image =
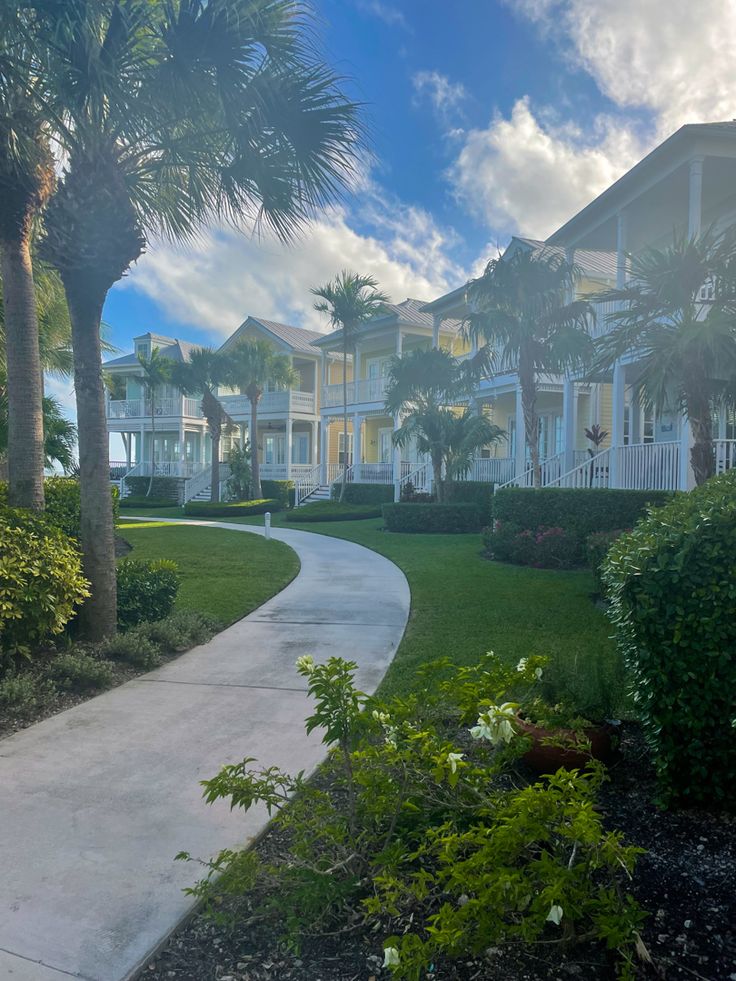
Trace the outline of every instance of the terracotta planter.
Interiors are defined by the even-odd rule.
[[[539,773],[555,773],[559,768],[578,769],[586,766],[591,757],[605,763],[612,759],[618,740],[618,726],[608,723],[591,727],[581,732],[563,728],[545,728],[517,716],[517,725],[520,732],[531,737],[533,743],[522,758],[532,768]],[[591,744],[588,752],[579,751],[572,745],[566,747],[565,743],[575,743],[582,736]],[[554,740],[555,744],[550,744],[547,740]]]

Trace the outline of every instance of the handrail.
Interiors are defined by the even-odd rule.
[[[183,501],[185,504],[195,496],[211,485],[211,477],[212,475],[211,466],[207,466],[187,479],[184,484]]]
[[[306,474],[299,477],[295,482],[295,506],[297,507],[320,486],[322,464],[317,464]]]
[[[540,486],[550,486],[558,480],[562,474],[558,473],[555,477],[551,476],[552,471],[556,468],[562,470],[562,461],[564,457],[564,452],[560,452],[541,461],[539,465],[541,479]],[[501,484],[497,485],[494,489],[494,493],[509,486],[519,486],[532,487],[534,483],[534,467],[530,466],[520,474]]]
[[[425,462],[403,476],[399,480],[399,494],[402,488],[410,482],[417,491],[430,492],[432,481],[431,463]]]
[[[598,486],[608,488],[610,475],[610,461],[611,449],[605,449],[594,455],[548,483],[546,486],[569,487],[577,488]]]

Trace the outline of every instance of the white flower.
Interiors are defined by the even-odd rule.
[[[314,669],[314,658],[310,655],[303,655],[298,657],[295,663],[298,671],[305,674],[311,674]]]
[[[450,752],[447,756],[447,761],[450,767],[452,773],[456,773],[458,764],[463,758],[464,754],[460,753],[456,753]]]
[[[393,947],[386,947],[384,950],[384,960],[383,967],[385,968],[399,965],[400,960],[397,948]]]
[[[537,667],[534,673],[537,680],[541,680],[541,679],[543,675],[543,671],[541,667]]]
[[[475,739],[485,739],[495,746],[504,743],[509,743],[516,733],[512,724],[515,718],[516,705],[512,703],[505,703],[500,706],[491,705],[486,712],[479,715],[476,726],[470,729],[471,736]]]
[[[559,926],[563,917],[563,909],[560,905],[553,904],[545,920]]]
[[[528,660],[527,658],[521,658],[518,663],[516,668],[517,672],[524,672],[527,666]]]
[[[384,712],[380,712],[377,710],[373,710],[372,715],[373,719],[379,722],[382,726],[386,726],[390,721],[390,715]]]

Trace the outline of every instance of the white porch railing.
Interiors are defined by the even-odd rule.
[[[502,484],[512,479],[514,474],[514,458],[482,458],[474,460],[469,472],[457,479],[463,480],[487,482],[497,484]]]
[[[424,493],[430,493],[432,489],[432,468],[430,462],[426,462],[417,466],[413,469],[403,473],[399,481],[399,497],[402,490],[409,484],[413,486],[415,490]]]
[[[183,400],[183,415],[192,418],[202,418],[203,414],[201,400],[189,397],[185,397]]]
[[[202,416],[201,407],[195,399],[183,399],[179,397],[169,397],[171,398],[156,399],[153,413],[154,417],[177,417],[183,414],[198,417]],[[107,419],[150,418],[151,414],[151,403],[142,399],[133,399],[131,400],[110,400],[107,404]],[[184,411],[184,404],[187,402],[193,403],[190,407],[191,411]]]
[[[719,474],[736,466],[736,440],[730,440],[720,439],[715,441],[715,453],[716,473]]]
[[[608,323],[606,319],[608,315],[613,313],[621,307],[614,301],[605,301],[607,302],[593,304],[594,318],[591,333],[594,338],[600,337],[610,332],[612,325]]]
[[[394,468],[392,463],[360,463],[352,466],[353,480],[358,483],[368,483],[389,484],[393,483],[393,472]]]
[[[285,415],[290,413],[315,414],[315,398],[314,393],[294,390],[281,390],[283,391],[266,392],[262,395],[258,403],[258,415],[277,414]],[[250,421],[251,405],[250,401],[246,395],[220,396],[219,400],[230,416],[244,416]]]
[[[322,465],[319,464],[308,469],[306,473],[301,473],[295,480],[295,506],[297,507],[316,490],[319,488],[321,480]]]
[[[564,453],[560,452],[540,462],[540,486],[548,486],[558,480],[563,472]],[[513,476],[504,482],[497,485],[495,489],[498,490],[508,486],[534,487],[534,468],[530,466],[522,474]]]
[[[386,388],[386,380],[383,376],[378,378],[363,379],[347,382],[347,399],[349,405],[370,402],[383,402]],[[343,387],[342,383],[322,386],[321,403],[322,408],[341,406],[343,402]]]
[[[606,449],[582,462],[569,471],[551,480],[547,486],[556,487],[587,488],[594,487],[609,487],[611,450]]]
[[[185,503],[211,486],[211,467],[209,466],[192,475],[185,483],[183,497]]]
[[[679,485],[680,443],[675,441],[640,443],[615,447],[615,466],[612,486],[627,489],[652,490],[676,490]]]

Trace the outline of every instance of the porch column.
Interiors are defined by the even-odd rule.
[[[393,449],[393,472],[394,494],[394,499],[397,503],[400,499],[401,464],[402,460],[402,452],[400,448],[395,446]],[[401,425],[401,420],[398,414],[394,418],[394,431],[398,430]]]
[[[402,357],[403,351],[403,334],[400,328],[397,332],[396,347],[396,357]]]
[[[286,478],[288,481],[291,477],[292,457],[293,433],[293,419],[289,416],[286,420],[286,441],[285,439]]]
[[[315,420],[310,423],[310,461],[312,468],[316,467],[319,461],[317,450],[318,428],[318,424]]]
[[[126,472],[131,469],[132,453],[132,444],[134,436],[132,432],[127,434],[122,434],[126,457]]]
[[[145,439],[145,423],[142,418],[139,437],[140,439],[140,443],[139,462],[146,464]]]
[[[619,487],[618,476],[618,462],[619,448],[623,446],[624,419],[625,407],[625,368],[620,362],[614,365],[612,389],[612,414],[611,447],[609,466],[609,487]]]
[[[320,482],[323,486],[327,484],[327,476],[329,433],[329,421],[323,416],[320,420],[319,459],[321,466]]]
[[[577,400],[574,379],[565,379],[563,383],[563,443],[564,451],[562,472],[566,473],[574,468],[577,407]]]
[[[689,173],[688,218],[688,236],[692,238],[697,237],[701,232],[703,165],[704,161],[703,157],[697,157],[690,160]]]
[[[641,411],[641,406],[632,388],[629,405],[629,443],[636,444],[642,442]]]
[[[440,333],[442,318],[439,314],[432,314],[433,327],[432,344],[433,348],[439,348],[440,340]]]
[[[515,395],[515,462],[514,471],[517,478],[521,477],[526,468],[526,452],[524,419],[521,390],[517,384]]]
[[[183,465],[186,459],[185,444],[185,432],[183,419],[180,419],[178,436],[179,446],[179,460]]]
[[[362,473],[362,431],[363,417],[356,413],[353,417],[353,456],[352,454],[354,479],[357,483],[360,481]]]

